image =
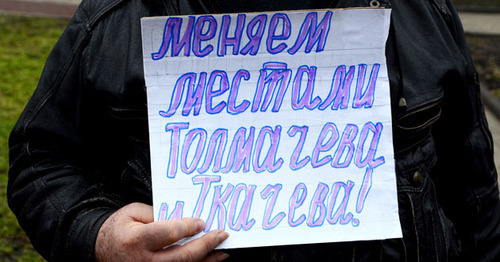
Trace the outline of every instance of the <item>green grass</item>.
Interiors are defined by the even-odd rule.
[[[0,14],[0,261],[44,261],[36,251],[34,251],[29,241],[19,226],[15,217],[7,206],[6,196],[8,161],[8,137],[10,132],[36,86],[47,56],[67,24],[68,20],[28,17],[12,15]]]

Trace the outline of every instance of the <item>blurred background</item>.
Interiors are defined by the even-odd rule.
[[[44,261],[33,248],[8,207],[6,199],[8,160],[8,136],[16,121],[36,86],[47,56],[66,26],[81,0],[0,0],[0,261]],[[500,165],[500,102],[500,0],[453,0],[458,10],[467,35],[467,41],[481,79],[483,100],[487,106],[487,115],[491,131],[494,135],[497,169]]]

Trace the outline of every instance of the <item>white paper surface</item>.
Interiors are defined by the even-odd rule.
[[[393,151],[389,86],[385,54],[385,47],[390,21],[390,9],[351,9],[268,13],[142,18],[143,50],[148,103],[154,210],[156,220],[195,216],[207,221],[207,231],[219,228],[230,232],[230,237],[219,248],[226,248],[396,238],[401,237],[398,213]]]

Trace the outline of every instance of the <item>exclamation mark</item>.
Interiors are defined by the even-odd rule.
[[[361,213],[364,207],[365,202],[372,185],[372,179],[373,169],[371,168],[367,168],[365,173],[361,187],[358,196],[356,207],[356,211],[357,213]],[[359,220],[354,218],[352,222],[354,226],[358,226],[359,224]]]

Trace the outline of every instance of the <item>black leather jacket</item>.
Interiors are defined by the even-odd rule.
[[[37,250],[47,259],[57,261],[94,261],[94,244],[100,226],[113,211],[130,202],[137,201],[151,203],[151,191],[145,87],[143,79],[140,18],[145,16],[244,11],[369,6],[370,0],[271,1],[131,0],[84,0],[48,59],[37,89],[10,136],[10,165],[8,191],[9,204]],[[492,156],[492,139],[488,129],[479,93],[477,76],[466,46],[460,22],[450,0],[378,0],[382,6],[392,8],[392,23],[386,52],[390,79],[400,215],[404,238],[378,241],[290,246],[234,250],[230,251],[233,259],[239,261],[315,261],[321,259],[340,261],[447,261],[459,255],[466,261],[500,261],[500,210],[497,177]]]

